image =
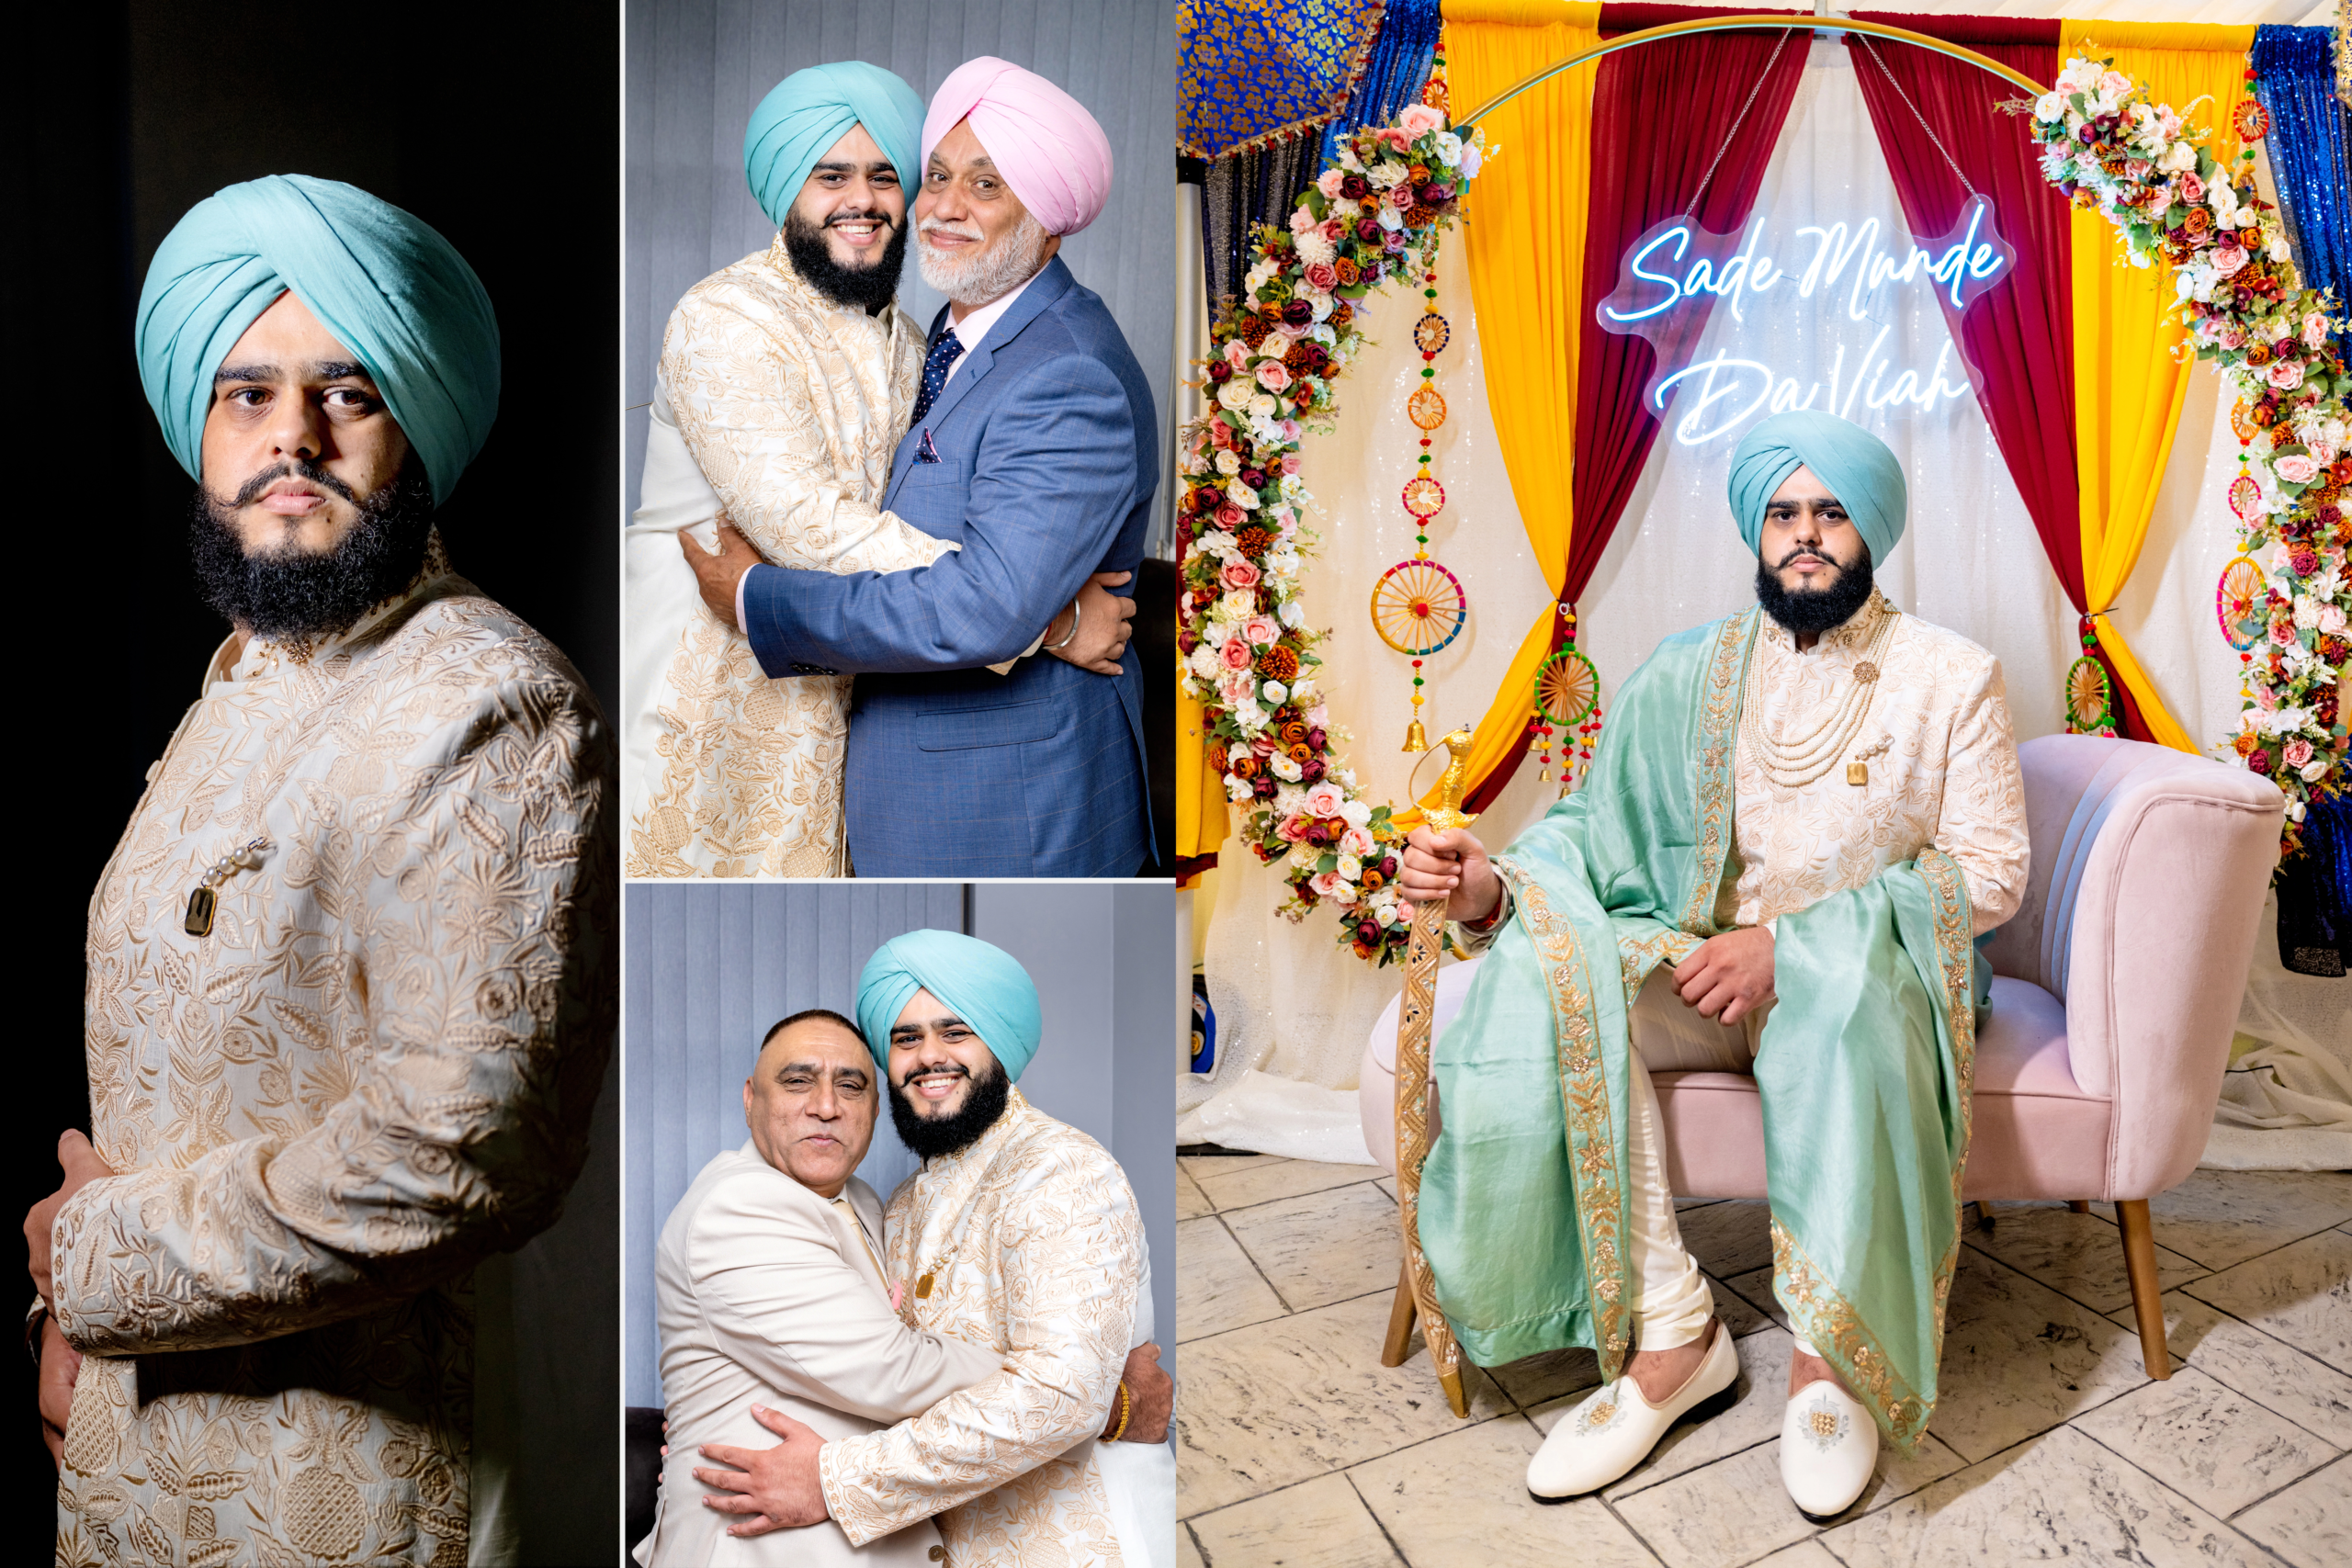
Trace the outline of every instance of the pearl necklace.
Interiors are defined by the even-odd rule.
[[[1762,720],[1760,660],[1751,657],[1743,704],[1742,739],[1770,783],[1785,789],[1803,788],[1826,774],[1854,739],[1868,716],[1881,671],[1881,660],[1901,613],[1887,605],[1852,671],[1853,680],[1827,717],[1806,734],[1794,738],[1767,736]]]

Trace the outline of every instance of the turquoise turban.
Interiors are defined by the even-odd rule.
[[[874,953],[862,973],[855,1010],[860,1028],[887,1077],[890,1032],[910,998],[919,990],[927,991],[971,1026],[1015,1082],[1037,1050],[1042,1026],[1038,992],[1025,969],[1008,953],[989,943],[952,931],[920,930],[896,937]]]
[[[816,163],[854,123],[863,125],[896,169],[910,203],[920,187],[919,143],[925,108],[920,96],[898,75],[866,62],[853,61],[813,66],[793,73],[773,88],[753,111],[744,137],[744,165],[749,186],[764,213],[779,229]]]
[[[1874,570],[1901,539],[1907,523],[1907,489],[1900,463],[1883,441],[1850,422],[1826,412],[1804,411],[1777,414],[1758,423],[1739,445],[1732,458],[1728,483],[1730,508],[1750,551],[1759,548],[1767,505],[1781,485],[1801,466],[1810,469],[1843,505],[1869,549]]]
[[[442,236],[412,215],[347,184],[300,175],[273,175],[224,188],[190,209],[167,235],[150,265],[139,305],[135,342],[142,384],[174,455],[192,477],[201,479],[201,434],[212,397],[212,377],[236,341],[281,294],[290,291],[367,369],[426,471],[437,504],[446,500],[486,438],[496,414],[501,383],[500,336],[493,307],[474,271]]]

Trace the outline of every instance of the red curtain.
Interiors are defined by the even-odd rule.
[[[1599,67],[1592,109],[1592,164],[1588,216],[1572,488],[1573,525],[1561,599],[1572,604],[1588,583],[1640,477],[1662,422],[1645,406],[1645,388],[1656,367],[1655,350],[1645,339],[1606,333],[1596,323],[1595,310],[1616,288],[1622,254],[1650,225],[1686,209],[1705,181],[1696,216],[1711,232],[1730,232],[1747,223],[1804,69],[1811,37],[1808,26],[1787,30],[1723,31],[1667,39],[1607,56]],[[1660,5],[1609,5],[1601,8],[1603,38],[1712,15],[1737,15],[1736,11]],[[1485,809],[1508,784],[1525,750],[1522,743],[1469,795],[1471,809]],[[1566,622],[1555,616],[1553,644],[1560,647]]]
[[[1973,187],[1992,201],[2003,238],[2016,250],[2015,268],[1960,316],[1946,299],[1943,306],[1982,408],[2061,584],[2079,615],[2087,609],[2082,559],[2072,378],[2071,231],[2068,202],[2039,172],[2039,149],[2023,118],[1994,108],[2023,90],[1971,63],[1894,41],[1852,33],[1846,40],[1876,133],[1914,234],[1934,236],[1951,230]],[[1854,17],[1929,34],[1987,56],[2046,85],[2058,74],[2058,20],[1856,12]],[[2124,684],[2109,666],[2108,680],[2127,735],[2152,739]]]

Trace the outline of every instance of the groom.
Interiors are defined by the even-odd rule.
[[[1058,660],[1026,660],[1002,678],[975,668],[1023,653],[1028,629],[1052,622],[1091,573],[1136,570],[1158,473],[1154,402],[1147,379],[1103,303],[1057,256],[1062,236],[1080,231],[1102,210],[1112,173],[1108,140],[1088,111],[1047,80],[986,56],[953,72],[932,101],[922,130],[922,188],[913,206],[922,273],[951,302],[933,326],[913,422],[896,451],[884,505],[913,526],[963,548],[915,571],[841,575],[770,567],[727,528],[718,552],[687,551],[712,611],[741,626],[769,675],[855,672],[845,788],[851,858],[862,875],[1123,877],[1149,855],[1138,657],[1125,650],[1118,678],[1096,679]]]

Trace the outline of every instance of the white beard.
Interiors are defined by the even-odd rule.
[[[1018,225],[998,242],[968,255],[951,259],[919,236],[915,247],[922,280],[955,303],[973,309],[999,299],[1035,275],[1044,264],[1046,248],[1051,237],[1033,215],[1024,212]],[[965,232],[960,228],[923,221],[918,231],[938,227],[952,232]]]

